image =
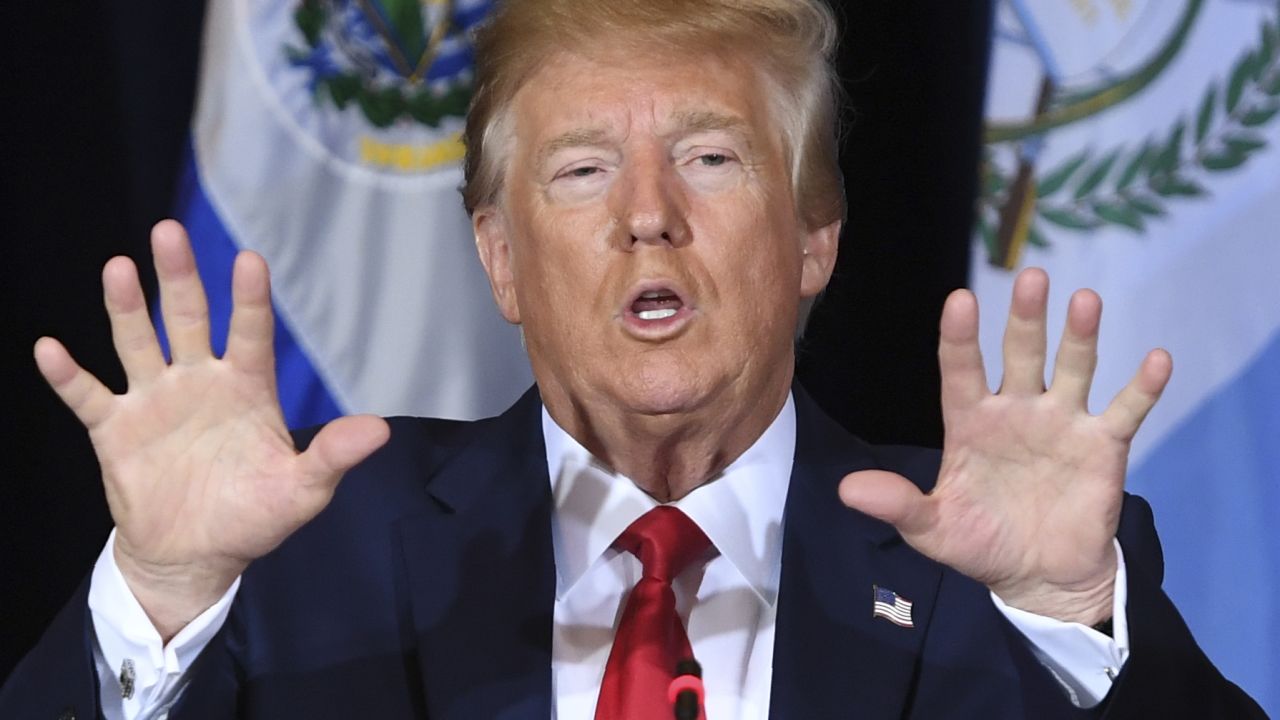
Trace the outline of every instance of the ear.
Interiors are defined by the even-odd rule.
[[[842,223],[837,220],[829,224],[814,230],[807,231],[805,235],[802,261],[801,298],[812,298],[819,294],[826,286],[831,278],[838,251],[839,236]]]
[[[475,209],[472,218],[473,228],[478,254],[489,281],[494,299],[503,317],[512,324],[520,324],[521,319],[515,287],[512,253],[505,219],[495,206],[488,206]]]

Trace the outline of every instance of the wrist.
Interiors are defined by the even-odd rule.
[[[1109,587],[1090,592],[1066,591],[1054,588],[1045,588],[1032,592],[1020,594],[1009,594],[993,589],[992,590],[1007,606],[1064,622],[1073,622],[1096,628],[1104,624],[1109,626],[1111,621],[1114,595]]]
[[[117,566],[129,589],[165,644],[193,620],[214,604],[224,595],[244,569],[244,565],[237,563],[180,563],[168,564],[140,561],[122,549],[118,538],[113,553]]]
[[[1073,622],[1096,628],[1104,624],[1110,625],[1114,610],[1116,566],[1114,559],[1104,570],[1088,581],[1065,584],[1055,583],[1039,580],[999,586],[990,585],[989,589],[1010,607],[1065,622]]]

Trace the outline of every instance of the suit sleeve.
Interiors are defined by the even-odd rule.
[[[88,602],[89,580],[87,576],[69,602],[56,617],[33,650],[22,660],[0,690],[0,717],[60,720],[80,720],[100,717],[97,674],[94,667],[92,627]]]
[[[99,680],[94,661],[95,634],[88,600],[91,580],[87,577],[34,647],[0,688],[0,718],[24,718],[56,720],[84,720],[104,717],[100,706]],[[239,685],[238,665],[229,646],[235,634],[224,627],[209,642],[189,670],[190,685],[167,716],[172,720],[235,718]]]
[[[1162,589],[1163,559],[1150,507],[1144,500],[1135,496],[1126,496],[1118,538],[1127,559],[1128,585],[1128,623],[1130,654],[1106,701],[1104,717],[1110,720],[1159,717],[1246,718],[1267,718],[1261,708],[1245,693],[1221,674],[1199,647],[1182,617]]]

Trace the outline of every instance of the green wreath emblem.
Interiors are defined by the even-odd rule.
[[[1104,226],[1120,226],[1140,234],[1145,232],[1147,219],[1166,215],[1166,205],[1179,199],[1206,196],[1209,191],[1197,179],[1204,174],[1226,172],[1242,166],[1268,144],[1256,131],[1271,122],[1280,112],[1280,31],[1273,21],[1263,22],[1258,45],[1239,56],[1225,83],[1212,82],[1206,90],[1193,117],[1182,117],[1159,138],[1149,138],[1138,147],[1118,146],[1099,153],[1087,147],[1036,178],[1032,212],[1025,228],[1027,244],[1044,248],[1050,244],[1039,229],[1041,222],[1072,231],[1088,231]],[[993,162],[988,150],[983,158],[977,226],[992,263],[1008,265],[1008,259],[999,257],[997,229],[1002,209],[1008,203],[1012,177]]]
[[[398,65],[399,82],[378,82],[371,76],[334,62],[335,49],[324,34],[332,18],[332,4],[321,0],[301,0],[293,15],[293,21],[307,43],[307,48],[286,47],[286,54],[292,64],[307,68],[312,74],[313,96],[318,105],[327,98],[340,111],[354,102],[371,125],[384,129],[404,117],[433,128],[438,128],[444,117],[465,117],[472,91],[470,77],[456,75],[448,79],[448,87],[442,92],[435,91],[421,80],[434,57],[435,49],[447,30],[447,22],[442,22],[427,36],[422,33],[422,15],[417,0],[384,0],[381,4],[387,8],[388,21],[372,10],[365,11],[387,44]]]

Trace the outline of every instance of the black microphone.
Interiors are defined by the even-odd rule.
[[[690,658],[677,663],[675,677],[669,686],[668,695],[669,701],[673,703],[674,716],[676,720],[698,720],[703,702],[704,691],[701,666],[696,660]]]

